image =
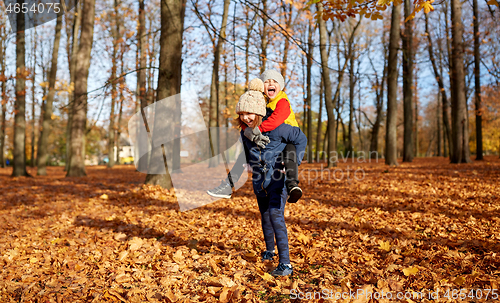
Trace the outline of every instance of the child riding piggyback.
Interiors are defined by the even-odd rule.
[[[242,125],[245,137],[259,146],[263,147],[269,143],[269,137],[263,134],[274,130],[282,123],[298,128],[298,124],[295,118],[290,102],[286,93],[282,90],[285,85],[284,79],[280,73],[272,69],[264,71],[260,78],[264,84],[264,95],[267,101],[266,108],[266,114],[260,126],[253,128]],[[288,196],[288,203],[296,203],[302,197],[302,191],[299,186],[298,173],[298,157],[302,158],[306,149],[292,144],[287,144],[283,151],[283,159],[286,175],[286,179],[285,184]],[[213,196],[223,198],[230,198],[232,193],[233,184],[239,179],[244,170],[244,164],[248,162],[243,152],[241,153],[231,171],[226,179],[222,181],[220,186],[206,192]]]

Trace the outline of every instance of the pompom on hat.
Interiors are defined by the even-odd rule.
[[[269,69],[263,72],[260,78],[264,83],[267,80],[271,79],[276,81],[280,86],[280,88],[282,91],[285,85],[285,84],[283,76],[277,71],[273,69]]]
[[[266,116],[266,102],[265,98],[263,94],[264,88],[264,84],[262,80],[256,78],[249,82],[249,90],[239,97],[239,101],[236,106],[236,113],[239,114],[243,112],[252,113],[262,116]]]

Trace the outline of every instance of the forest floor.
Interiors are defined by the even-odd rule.
[[[341,162],[335,172],[324,171],[316,177],[321,164],[305,164],[301,166],[304,198],[297,203],[286,205],[286,217],[294,275],[287,278],[274,278],[268,274],[278,262],[261,262],[260,253],[264,248],[259,211],[249,181],[228,200],[222,200],[185,212],[180,212],[174,195],[169,191],[142,185],[146,175],[137,172],[133,166],[117,166],[110,170],[103,166],[87,167],[87,178],[66,178],[62,167],[49,167],[47,177],[11,178],[12,168],[0,169],[0,302],[181,302],[248,301],[287,302],[294,298],[338,299],[342,302],[407,302],[450,301],[493,301],[500,295],[500,158],[491,156],[471,164],[451,165],[447,158],[419,158],[395,167],[387,167],[382,160],[377,163]],[[28,168],[34,176],[37,170]]]

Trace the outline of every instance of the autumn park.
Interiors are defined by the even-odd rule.
[[[2,0],[0,4],[0,302],[498,302],[500,298],[500,20],[499,0],[299,0],[295,1],[243,0]]]

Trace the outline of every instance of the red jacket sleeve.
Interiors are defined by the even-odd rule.
[[[273,130],[280,125],[289,117],[291,113],[290,106],[289,102],[284,98],[281,98],[277,103],[273,113],[266,119],[268,120],[263,121],[259,128],[261,132],[265,132]]]

